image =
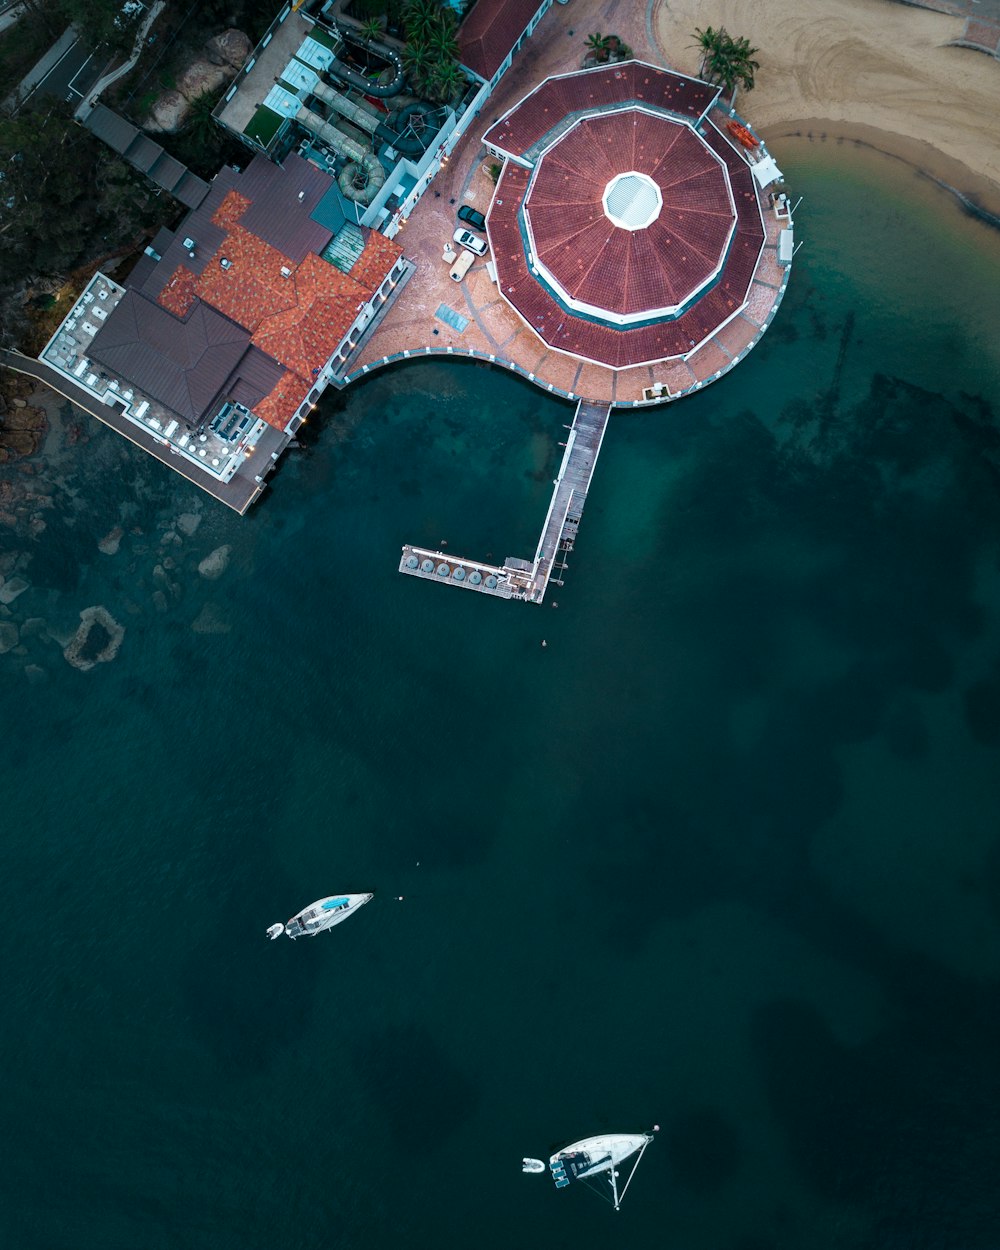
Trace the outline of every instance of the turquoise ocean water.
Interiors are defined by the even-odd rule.
[[[570,409],[497,371],[426,361],[327,400],[316,428],[248,519],[231,517],[97,426],[71,447],[58,420],[37,478],[55,499],[34,539],[0,531],[30,587],[10,607],[21,645],[0,657],[4,712],[2,874],[4,1141],[0,1243],[15,1250],[248,1250],[252,1247],[678,1247],[684,1250],[991,1249],[1000,1244],[1000,821],[1000,239],[903,166],[851,146],[790,141],[777,154],[802,202],[798,255],[787,299],[761,346],[721,384],[658,413],[613,417],[566,584],[539,610],[424,585],[395,572],[401,543],[440,544],[476,557],[531,554]],[[661,1124],[621,1213],[520,1171],[520,1159],[593,1132],[644,1129]],[[266,942],[264,928],[325,893],[374,889],[377,898],[345,926],[312,942]],[[102,603],[127,630],[117,659],[81,674],[59,654],[82,609]],[[218,581],[199,576],[198,562],[223,544],[232,550]],[[115,525],[125,530],[117,555],[96,548]]]

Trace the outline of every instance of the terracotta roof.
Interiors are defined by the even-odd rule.
[[[706,112],[719,94],[719,89],[699,80],[656,68],[638,60],[549,78],[528,95],[485,133],[483,141],[513,155],[523,156],[569,114],[610,106],[632,104],[645,105],[696,120]]]
[[[392,240],[376,232],[372,232],[369,236],[364,251],[351,269],[350,277],[373,293],[384,280],[386,275],[402,254],[402,248]]]
[[[196,302],[197,296],[196,289],[197,275],[183,265],[178,265],[158,297],[158,303],[178,317],[184,318]]]
[[[210,218],[213,224],[228,230],[236,224],[250,206],[251,201],[235,190],[230,190]]]
[[[283,168],[256,159],[242,176],[227,167],[220,172],[202,206],[186,217],[176,233],[157,237],[163,259],[135,269],[141,278],[109,335],[105,326],[95,340],[114,352],[116,372],[145,389],[137,373],[151,377],[168,407],[191,419],[204,414],[197,407],[215,401],[224,385],[258,399],[253,411],[283,430],[352,324],[359,309],[384,280],[403,249],[374,231],[349,275],[315,253],[329,242],[332,233],[309,217],[330,184],[330,178],[297,157],[287,157]],[[179,368],[173,360],[178,350],[185,361],[173,389],[167,375]],[[205,350],[203,340],[224,345],[225,350]]]
[[[265,399],[258,403],[254,410],[259,417],[275,428],[284,431],[310,389],[310,384],[304,381],[293,372],[288,371],[284,375]]]
[[[542,0],[478,0],[459,28],[458,41],[462,63],[485,80],[490,80],[511,51],[542,4]]]
[[[310,256],[298,267],[291,285],[295,300],[291,308],[264,319],[252,337],[254,344],[307,381],[327,362],[356,316],[359,308],[370,296],[370,290],[319,257]]]
[[[680,305],[717,271],[735,223],[726,170],[689,126],[635,109],[583,120],[552,146],[538,164],[524,207],[538,259],[549,271],[567,297],[620,316],[654,312]],[[612,223],[602,204],[607,187],[616,176],[631,172],[644,174],[662,195],[662,208],[646,228],[630,230]]]

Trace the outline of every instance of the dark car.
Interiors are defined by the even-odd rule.
[[[484,231],[486,227],[486,221],[484,215],[480,212],[467,205],[462,205],[458,210],[457,215],[458,219],[478,231]]]

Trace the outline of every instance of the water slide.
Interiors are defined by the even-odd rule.
[[[318,81],[312,89],[312,94],[333,110],[376,138],[408,156],[419,156],[427,149],[438,127],[426,123],[422,120],[435,112],[431,105],[421,102],[414,103],[396,111],[390,119],[361,102],[354,102],[324,83]]]
[[[395,67],[395,75],[389,84],[381,85],[373,82],[335,57],[329,71],[367,95],[378,98],[388,98],[396,95],[402,90],[405,79],[405,71],[400,57],[394,49],[383,43],[375,41],[366,41],[350,26],[335,24],[336,31],[344,39],[366,50],[371,49]]]
[[[338,184],[345,197],[366,206],[374,199],[386,180],[386,172],[374,153],[347,136],[335,126],[305,106],[301,106],[294,120],[338,154],[347,158],[349,163],[338,178]]]

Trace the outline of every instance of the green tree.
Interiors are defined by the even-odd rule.
[[[458,63],[460,56],[460,52],[453,27],[441,23],[432,31],[427,40],[427,45],[434,59],[440,62],[449,62]]]
[[[403,57],[404,65],[413,87],[418,93],[422,92],[427,83],[428,76],[434,64],[434,59],[426,45],[419,43],[409,43],[404,50]]]
[[[438,0],[410,0],[404,15],[404,26],[407,42],[425,42],[433,32],[441,23],[442,10]]]
[[[116,55],[125,56],[131,53],[138,31],[147,14],[146,6],[137,0],[89,0],[82,6],[75,0],[57,0],[57,9],[68,23],[75,23],[85,44],[92,49],[104,48]]]
[[[717,31],[710,26],[703,31],[698,27],[695,32],[696,45],[701,51],[700,76],[713,83],[720,85],[731,97],[731,102],[735,103],[737,87],[742,85],[745,90],[751,90],[755,83],[755,72],[759,67],[759,62],[754,58],[758,50],[750,45],[749,40],[744,37],[734,38],[721,26]]]
[[[606,60],[608,53],[608,45],[607,38],[599,32],[588,35],[586,42],[586,46],[595,59],[601,61]]]
[[[432,100],[442,103],[451,103],[467,84],[467,80],[458,64],[454,61],[440,61],[433,66],[428,82],[428,94]]]
[[[366,44],[379,40],[383,34],[383,19],[380,17],[369,17],[362,25],[359,31],[359,34]]]

